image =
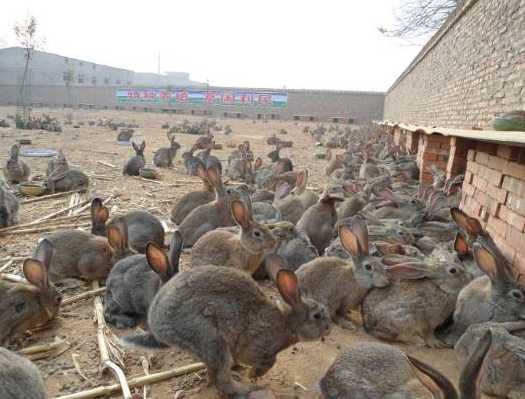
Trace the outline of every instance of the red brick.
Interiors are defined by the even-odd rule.
[[[507,207],[503,205],[500,208],[498,217],[507,223],[520,231],[525,231],[525,217],[518,214]],[[525,246],[524,249],[525,252]]]
[[[492,234],[491,235],[498,248],[510,263],[513,264],[516,256],[516,250],[506,242],[506,239],[501,237],[498,235],[494,234],[494,232],[489,223],[487,226],[487,231]]]
[[[507,175],[517,178],[521,180],[525,180],[525,166],[515,162],[508,162],[505,167],[503,172]]]
[[[503,180],[502,188],[506,190],[516,194],[522,197],[525,197],[525,180],[521,180],[511,176],[505,176]]]
[[[475,199],[483,205],[488,205],[490,200],[487,194],[483,191],[479,189],[476,189],[474,196]]]
[[[492,155],[489,156],[488,167],[489,167],[498,171],[503,171],[508,161],[504,158]]]
[[[518,159],[519,151],[520,150],[518,147],[505,145],[499,145],[497,151],[497,156],[500,157],[505,158],[503,159],[514,161]]]
[[[472,149],[470,149],[469,151],[468,149],[467,160],[470,161],[474,161],[475,159],[476,151]]]
[[[486,192],[488,195],[499,203],[503,204],[506,202],[507,196],[507,191],[503,189],[495,187],[489,184],[487,187],[487,191]]]
[[[490,143],[481,142],[477,142],[476,147],[476,148],[478,152],[485,153],[491,155],[495,155],[497,151],[497,145]],[[478,160],[477,157],[476,160]]]
[[[507,201],[506,203],[507,207],[511,209],[519,214],[523,216],[525,216],[525,198],[523,198],[513,193],[509,193],[507,197]]]
[[[478,165],[478,170],[477,174],[482,178],[493,185],[493,186],[500,187],[503,176],[503,175],[502,171],[495,170],[490,168],[489,167],[480,165],[479,167]]]
[[[488,222],[488,226],[498,235],[502,237],[506,237],[509,226],[503,221],[493,216],[490,216]]]
[[[475,188],[474,186],[468,183],[464,182],[462,188],[462,192],[467,195],[471,197],[473,197],[474,196]]]
[[[478,201],[471,197],[467,197],[467,199],[465,202],[464,208],[462,208],[467,214],[473,217],[478,218],[481,212],[481,205]]]
[[[485,191],[487,187],[487,182],[483,179],[476,175],[474,175],[473,178],[472,184],[477,188],[483,191]]]
[[[524,249],[525,247],[525,234],[521,231],[509,225],[506,237],[508,244],[512,247],[518,252]]]

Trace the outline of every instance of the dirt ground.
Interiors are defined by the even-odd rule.
[[[138,123],[141,127],[135,131],[146,139],[146,163],[152,164],[153,152],[161,146],[167,146],[166,130],[160,129],[163,123],[174,123],[192,116],[120,111],[102,111],[74,110],[74,121],[87,123],[79,128],[64,125],[62,134],[43,131],[17,131],[13,128],[0,128],[0,165],[4,165],[11,145],[19,138],[32,139],[32,147],[62,149],[72,167],[78,167],[90,175],[92,191],[103,197],[119,194],[111,203],[112,213],[141,209],[148,210],[163,220],[168,220],[171,207],[182,195],[201,185],[197,178],[186,176],[178,152],[175,169],[161,169],[161,185],[121,175],[124,161],[133,154],[132,147],[116,144],[116,132],[103,127],[88,127],[87,121],[105,117],[129,123]],[[45,329],[28,336],[17,348],[50,342],[56,337],[65,338],[71,345],[69,349],[53,358],[35,361],[44,375],[51,399],[93,387],[116,383],[111,375],[100,376],[98,372],[98,351],[95,325],[93,321],[93,298],[61,308],[58,318]],[[318,398],[317,383],[338,353],[350,342],[373,340],[362,331],[351,333],[336,326],[324,342],[298,343],[280,354],[274,368],[258,381],[259,385],[270,388],[281,398]],[[231,125],[234,134],[225,137],[221,132],[216,134],[216,142],[224,144],[230,141],[238,143],[249,138],[256,156],[262,156],[266,163],[270,148],[266,143],[266,137],[284,128],[289,132],[283,139],[294,141],[294,147],[281,152],[292,159],[297,168],[308,167],[311,173],[309,186],[319,189],[323,187],[325,161],[316,159],[314,155],[321,150],[315,147],[310,137],[302,133],[305,123],[273,121],[255,123],[251,120],[221,120],[220,125]],[[206,371],[201,371],[151,386],[150,398],[181,398],[181,390],[184,398],[216,398],[215,391],[206,387]],[[453,381],[457,381],[458,372],[453,351],[400,345],[403,350],[420,358],[442,371]],[[27,257],[35,245],[40,233],[0,236],[0,267],[9,256]],[[174,349],[156,353],[151,366],[151,373],[186,365],[199,360],[183,350]],[[26,223],[68,206],[69,197],[56,200],[49,200],[21,206],[20,223]],[[129,350],[125,356],[127,378],[143,374],[140,358],[144,353]],[[64,298],[89,290],[89,285],[82,282],[69,282],[60,287]],[[24,158],[31,168],[33,175],[45,173],[48,159]],[[177,140],[185,149],[197,138],[191,135],[178,135]],[[64,121],[65,111],[52,109],[37,109],[34,113],[46,112]],[[0,118],[16,113],[14,107],[0,107]],[[79,354],[79,365],[87,381],[76,371],[72,357]],[[20,274],[21,261],[17,261],[7,272]],[[264,289],[274,298],[279,294],[267,282]],[[225,161],[231,149],[214,152]],[[182,256],[182,269],[188,260],[188,253]],[[101,161],[117,166],[112,168],[97,162]],[[113,329],[118,336],[128,332]]]

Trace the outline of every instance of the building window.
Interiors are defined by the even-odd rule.
[[[84,82],[84,76],[83,74],[79,74],[78,77],[78,82],[79,84],[83,84]]]
[[[104,83],[105,85],[109,85],[110,83],[110,79],[106,77],[105,79],[104,77]]]
[[[98,77],[94,76],[91,78],[91,83],[94,87],[97,83],[97,78]]]
[[[69,63],[69,59],[65,58],[64,61],[67,65]]]
[[[118,78],[116,81],[117,86],[118,85],[122,84],[121,83],[121,82]]]
[[[68,82],[70,82],[72,79],[72,73],[69,71],[64,71],[63,74],[63,81]]]

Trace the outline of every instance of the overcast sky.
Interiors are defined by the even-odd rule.
[[[56,0],[3,0],[0,15],[0,46],[17,45],[12,31],[15,23],[32,13],[40,23],[39,29],[46,40],[44,50],[66,56],[144,72],[157,72],[158,53],[161,53],[161,71],[187,71],[193,80],[206,81],[213,85],[283,88],[302,88],[385,91],[419,51],[419,47],[383,37],[377,30],[377,26],[390,24],[394,21],[393,9],[400,0],[185,0],[103,0],[76,1]]]

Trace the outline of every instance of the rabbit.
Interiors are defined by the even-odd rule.
[[[187,151],[183,153],[181,157],[186,170],[186,175],[198,176],[198,167],[205,168],[204,162],[193,154],[196,148],[192,147]]]
[[[117,140],[119,142],[129,142],[132,138],[134,133],[134,129],[130,128],[124,128],[121,128],[119,132],[118,131]]]
[[[273,205],[266,202],[254,202],[252,205],[253,216],[254,220],[260,223],[270,224],[271,223],[275,223],[283,220],[282,214],[281,214],[280,210],[273,206]]]
[[[18,144],[14,144],[11,148],[10,157],[7,161],[4,171],[5,177],[8,183],[13,184],[21,183],[27,181],[30,175],[30,169],[28,165],[23,161],[19,159],[19,152],[20,148]]]
[[[231,202],[241,198],[238,192],[234,189],[224,187],[220,175],[216,169],[212,167],[206,170],[207,177],[210,183],[214,188],[216,195],[215,201],[194,208],[186,217],[179,226],[179,230],[181,233],[183,240],[185,246],[193,246],[199,238],[209,231],[213,230],[218,227],[233,226],[235,223],[231,214]]]
[[[331,176],[336,170],[341,169],[344,167],[344,156],[341,154],[336,154],[334,158],[332,155],[332,151],[331,149],[327,149],[326,155],[326,159],[328,162],[327,166],[325,168],[325,175],[327,176]]]
[[[47,399],[46,386],[39,370],[36,365],[26,358],[5,348],[0,347],[0,398],[5,399]]]
[[[306,210],[300,219],[297,223],[297,228],[305,233],[316,248],[321,255],[331,240],[335,225],[337,221],[337,213],[335,207],[335,203],[344,200],[344,195],[341,186],[337,185],[330,185],[325,190],[317,203]]]
[[[305,210],[317,203],[319,197],[312,191],[306,189],[308,181],[309,173],[308,168],[303,171],[298,172],[296,186],[291,192],[292,195],[298,198]]]
[[[230,397],[247,397],[250,392],[258,390],[256,386],[234,381],[231,374],[232,365],[242,363],[252,367],[252,376],[257,377],[264,375],[275,363],[277,354],[300,340],[317,340],[330,333],[329,314],[323,305],[303,295],[294,272],[280,270],[276,277],[276,285],[283,299],[289,307],[281,308],[272,303],[253,279],[244,272],[233,268],[204,266],[178,274],[163,286],[152,302],[148,316],[149,333],[127,337],[123,339],[125,345],[152,348],[177,345],[187,349],[206,364],[210,381],[221,394]],[[277,256],[275,260],[266,259],[271,262],[280,260]]]
[[[381,171],[373,160],[369,157],[367,153],[365,153],[365,157],[364,161],[361,166],[359,172],[359,179],[368,180],[375,178],[381,175]]]
[[[461,365],[468,361],[474,351],[479,347],[479,343],[489,332],[492,336],[492,343],[481,368],[479,385],[482,392],[492,397],[516,399],[525,397],[525,362],[524,358],[525,348],[525,321],[517,321],[515,322],[497,323],[491,322],[471,325],[456,344],[454,348],[455,353]]]
[[[275,238],[269,229],[265,226],[254,221],[249,210],[243,202],[236,200],[231,202],[231,210],[234,220],[241,228],[240,234],[235,234],[222,230],[214,230],[205,234],[197,240],[192,249],[191,258],[191,263],[192,267],[208,265],[212,265],[232,267],[242,270],[251,275],[259,268],[265,252],[270,250],[275,246],[276,242]]]
[[[222,166],[221,162],[217,157],[210,154],[213,147],[214,143],[211,143],[207,148],[197,154],[197,157],[201,159],[203,161],[205,168],[214,167],[218,169],[221,175],[222,175]]]
[[[70,169],[66,158],[62,150],[60,149],[56,157],[48,162],[48,166],[46,172],[46,177],[48,177],[54,173],[63,173]]]
[[[474,256],[479,267],[486,275],[476,278],[463,288],[459,294],[453,317],[453,323],[444,340],[452,346],[457,341],[470,325],[489,321],[498,322],[508,322],[525,319],[525,286],[521,283],[520,278],[490,238],[486,236],[479,236],[476,241],[472,244]]]
[[[54,254],[49,267],[49,277],[51,281],[56,282],[65,278],[78,278],[89,281],[106,279],[113,265],[119,260],[134,253],[128,248],[126,222],[122,219],[112,221],[107,230],[107,238],[93,235],[80,230],[66,230],[50,234],[45,237],[53,246]]]
[[[41,240],[35,252],[34,257],[25,260],[23,266],[23,272],[28,283],[13,283],[0,279],[0,345],[7,342],[7,339],[15,335],[23,333],[30,329],[44,324],[55,317],[58,313],[61,301],[61,297],[53,284],[49,282],[48,273],[54,250],[52,244],[47,240]]]
[[[277,143],[275,149],[268,154],[268,156],[274,164],[274,169],[275,173],[280,174],[293,171],[293,165],[292,161],[288,158],[280,158],[280,150],[283,148],[281,143]]]
[[[293,224],[287,221],[283,221],[268,225],[268,227],[277,240],[276,254],[284,258],[289,266],[289,269],[294,271],[302,265],[316,258],[318,255],[317,249],[313,246],[307,236],[302,232],[297,230]]]
[[[164,246],[165,232],[161,222],[153,215],[145,211],[132,211],[118,217],[125,220],[129,242],[129,247],[140,253],[145,253],[148,242],[153,242],[162,249]],[[106,223],[109,218],[109,209],[104,206],[101,198],[93,198],[91,205],[91,218],[92,224],[91,233],[98,236],[106,236],[107,232],[107,227]]]
[[[19,203],[17,197],[10,192],[7,188],[0,185],[0,228],[8,227],[14,225],[18,223],[18,219]]]
[[[320,389],[325,399],[429,399],[437,398],[456,399],[480,399],[479,376],[483,374],[484,364],[489,356],[493,338],[490,331],[479,340],[470,356],[466,360],[459,377],[459,395],[454,386],[442,373],[416,358],[406,354],[397,347],[376,342],[354,343],[340,353],[320,381]]]
[[[179,232],[175,230],[170,245],[169,257],[164,253],[163,249],[152,242],[148,243],[145,255],[141,254],[133,255],[123,259],[116,263],[107,278],[104,305],[104,314],[106,321],[114,325],[118,328],[128,328],[136,326],[139,322],[146,319],[149,306],[161,286],[178,273],[180,256],[182,249],[182,239]]]
[[[180,144],[175,141],[175,135],[168,133],[167,135],[170,142],[170,147],[164,147],[159,149],[155,152],[153,160],[155,166],[160,167],[164,167],[169,168],[173,167],[173,160],[176,156],[177,152],[180,148]]]
[[[339,230],[339,235],[345,250],[351,254],[352,263],[333,257],[321,257],[302,265],[296,272],[301,286],[305,294],[326,306],[330,313],[332,320],[344,328],[353,329],[354,325],[347,317],[347,312],[358,308],[369,290],[375,287],[386,287],[390,283],[380,258],[369,256],[368,245],[368,235],[366,221],[360,217],[355,217],[349,225],[340,225]]]
[[[203,190],[189,192],[179,199],[172,209],[171,214],[171,219],[175,224],[180,225],[186,216],[194,209],[199,206],[212,202],[215,198],[215,193],[213,187],[208,181],[205,168],[200,163],[197,167],[197,174],[201,179],[203,183]]]
[[[292,189],[288,183],[282,181],[276,188],[274,196],[273,206],[281,213],[283,220],[288,221],[296,225],[306,210],[300,200],[296,197],[290,194],[291,190]]]
[[[399,263],[385,268],[392,279],[399,278],[403,280],[393,281],[388,287],[372,289],[365,298],[362,305],[362,313],[365,330],[373,336],[387,340],[421,344],[425,344],[430,347],[440,348],[447,346],[436,337],[435,330],[440,326],[451,316],[454,311],[459,292],[470,280],[470,276],[460,264],[446,264],[437,261],[432,264],[426,264],[418,260],[410,262]]]
[[[136,155],[130,158],[126,163],[123,169],[123,175],[138,176],[140,173],[140,169],[144,168],[145,164],[144,150],[146,146],[144,139],[139,146],[134,142],[132,142],[132,146],[135,151]]]
[[[51,193],[60,192],[64,192],[79,189],[86,189],[89,185],[89,178],[86,174],[81,171],[75,169],[71,169],[61,172],[56,168],[49,176],[47,180],[47,187]]]

